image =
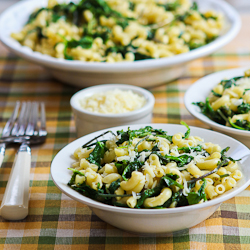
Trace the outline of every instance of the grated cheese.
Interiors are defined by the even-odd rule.
[[[117,157],[117,161],[121,161],[125,160],[130,161],[130,156],[125,156],[127,155],[123,156]]]
[[[133,198],[138,199],[142,198],[141,197],[140,195],[137,195],[137,193],[133,191],[132,190],[132,194]]]
[[[250,88],[250,81],[249,77],[244,77],[246,78],[242,78],[236,81],[235,84],[238,86],[245,88]]]
[[[187,182],[185,178],[183,178],[183,185],[184,189],[183,190],[183,194],[184,196],[188,196],[188,194],[190,191],[190,189],[188,187]]]
[[[90,112],[108,114],[117,114],[129,112],[139,109],[145,105],[146,101],[145,97],[139,95],[135,93],[130,90],[126,90],[114,89],[115,90],[105,91],[107,92],[93,94],[93,95],[80,100],[80,104],[82,108]]]

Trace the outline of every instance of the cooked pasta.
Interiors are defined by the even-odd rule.
[[[12,33],[11,36],[23,45],[31,48],[32,50],[58,58],[70,60],[77,60],[93,62],[107,62],[109,63],[168,57],[187,52],[210,43],[220,35],[224,24],[223,15],[214,11],[200,12],[196,3],[192,3],[188,0],[82,0],[77,3],[58,4],[56,0],[48,0],[48,6],[34,11],[30,16],[27,23],[20,32]]]
[[[235,187],[237,181],[243,177],[237,161],[231,158],[226,156],[227,148],[221,150],[221,146],[211,143],[205,143],[203,139],[199,137],[190,136],[190,129],[186,123],[182,122],[187,128],[186,134],[179,133],[172,136],[160,129],[154,129],[149,126],[138,130],[118,131],[116,136],[114,133],[111,139],[87,143],[80,148],[75,150],[74,154],[76,161],[69,169],[73,171],[72,177],[68,184],[72,188],[86,196],[110,205],[134,208],[170,208],[201,203],[215,198],[227,191]],[[109,161],[105,161],[105,155],[111,152],[116,156]],[[194,141],[194,146],[182,143],[180,147],[180,139],[183,141]],[[147,147],[141,147],[146,143]],[[220,148],[220,153],[216,151]],[[214,153],[211,149],[215,149]]]
[[[227,80],[222,80],[218,85],[214,87],[210,94],[207,98],[205,104],[204,102],[192,103],[200,107],[202,113],[209,117],[211,119],[220,124],[235,128],[237,129],[250,131],[250,70],[246,71],[244,76],[235,77],[231,79]]]

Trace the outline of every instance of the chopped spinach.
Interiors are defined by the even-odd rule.
[[[163,207],[167,208],[168,207],[174,202],[176,202],[176,204],[177,202],[176,207],[186,206],[189,205],[188,202],[187,197],[183,195],[183,191],[182,189],[177,192],[173,193],[171,199],[167,200],[163,205]]]
[[[191,151],[200,152],[202,151],[202,145],[198,145],[194,147],[184,147],[178,148],[178,151],[184,151],[186,153],[190,153]]]
[[[86,36],[84,37],[79,40],[72,39],[72,40],[67,42],[67,47],[70,48],[74,48],[78,46],[81,46],[83,48],[90,48],[92,47],[93,39],[93,38],[89,36]]]
[[[112,182],[109,187],[108,190],[110,194],[114,194],[115,191],[119,188],[121,180],[120,179],[116,179],[118,180]]]
[[[231,126],[237,129],[250,131],[250,122],[246,120],[237,120],[235,121],[237,122],[233,123],[231,118],[229,118],[228,121]]]
[[[225,121],[224,120],[218,112],[214,111],[209,102],[209,98],[207,96],[205,103],[201,102],[193,103],[191,104],[197,105],[201,110],[201,112],[212,120],[213,120],[218,123],[221,124],[225,125]]]
[[[129,180],[127,179],[130,178],[133,171],[137,171],[140,170],[144,163],[141,162],[137,160],[133,161],[135,162],[129,162],[125,169],[124,170],[122,174],[122,178],[125,180]]]
[[[31,14],[27,22],[27,24],[32,23],[40,13],[44,10],[49,10],[46,8],[41,8]]]
[[[237,107],[237,113],[242,114],[248,113],[250,110],[250,104],[246,103],[243,102],[242,104]]]
[[[107,149],[104,143],[102,142],[97,142],[95,147],[93,151],[92,151],[87,159],[89,162],[95,164],[100,168],[101,164],[101,160],[103,159],[104,155],[107,150]]]
[[[195,40],[191,40],[188,44],[190,50],[192,50],[196,49],[205,45],[204,43],[198,42]]]
[[[203,179],[203,183],[197,193],[196,192],[192,192],[188,193],[187,199],[190,206],[191,205],[196,204],[200,202],[203,199],[205,201],[207,200],[205,192],[206,183],[207,183],[206,179]]]
[[[134,52],[135,60],[139,60],[152,59],[152,57],[148,55],[143,54],[138,52]]]
[[[198,11],[198,6],[196,2],[193,2],[193,4],[190,8],[191,10]]]
[[[117,133],[120,137],[120,139],[115,143],[118,145],[122,144],[123,142],[128,141],[130,144],[134,138],[141,138],[148,135],[152,134],[153,130],[152,127],[148,126],[144,127],[146,128],[142,128],[138,130],[130,130],[130,128],[129,127],[127,131],[120,130],[122,131],[117,131]]]
[[[174,11],[180,6],[180,2],[179,1],[175,1],[175,2],[163,4],[158,4],[158,6],[160,6],[165,7],[163,8],[167,11]]]
[[[179,177],[178,175],[170,174],[166,174],[166,175],[162,177],[162,181],[163,179],[165,183],[166,183],[167,187],[175,186],[181,188],[179,189],[183,189],[183,186],[177,182],[176,181]]]
[[[217,93],[213,90],[212,91],[213,95],[217,97],[222,97],[222,95]]]
[[[152,152],[155,154],[159,157],[160,161],[162,161],[162,163],[166,164],[172,161],[176,162],[178,167],[182,167],[187,164],[191,162],[194,158],[193,156],[188,155],[184,154],[177,157],[176,156],[168,155],[163,156],[161,155],[157,152]]]
[[[245,95],[248,90],[249,92],[250,88],[248,88],[244,90],[243,95]]]
[[[184,139],[188,139],[190,135],[190,127],[183,121],[179,122],[187,128],[187,131],[185,132]]]
[[[129,8],[130,10],[134,10],[135,6],[135,3],[130,1],[129,4]]]
[[[123,162],[115,162],[115,165],[117,169],[119,174],[122,175],[125,169],[128,165],[129,162],[126,160],[121,161]]]
[[[77,173],[75,172],[73,172],[73,176],[72,174],[70,181],[68,183],[69,187],[70,186],[75,184],[75,180]]]
[[[222,178],[230,176],[229,174],[223,174],[225,175],[220,175],[220,178]]]
[[[153,40],[155,36],[156,29],[150,29],[148,32],[147,40],[148,39],[149,40]]]
[[[76,169],[72,168],[67,168],[72,171],[74,172],[72,173],[80,174],[78,175],[85,176],[83,175],[85,174],[80,171]]]

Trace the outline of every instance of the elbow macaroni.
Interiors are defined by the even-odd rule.
[[[73,60],[79,60],[89,62],[106,62],[110,63],[139,60],[151,58],[157,58],[168,57],[182,53],[185,53],[191,50],[207,44],[220,35],[224,22],[222,15],[209,11],[205,13],[201,13],[193,8],[188,0],[180,1],[169,10],[165,8],[165,1],[149,0],[127,0],[119,1],[103,0],[106,5],[107,9],[111,9],[111,16],[106,18],[106,13],[95,12],[96,5],[90,6],[92,9],[81,10],[87,7],[79,3],[74,6],[77,10],[82,11],[77,20],[72,19],[68,12],[71,13],[66,7],[66,10],[57,11],[60,5],[54,0],[49,0],[47,8],[45,8],[35,11],[21,31],[17,33],[12,33],[11,36],[23,45],[31,48],[32,50],[58,58]],[[115,49],[115,46],[123,46],[123,50]],[[117,12],[122,16],[117,18]],[[184,18],[178,20],[179,15]],[[88,31],[91,27],[91,33]]]
[[[100,165],[91,163],[93,159],[93,154],[90,158],[95,146],[90,149],[80,148],[76,149],[74,153],[76,161],[71,166],[77,170],[75,177],[73,187],[81,188],[87,186],[94,190],[111,196],[112,205],[123,206],[131,208],[151,208],[165,206],[171,208],[178,206],[178,202],[172,198],[177,194],[183,191],[183,196],[188,197],[190,192],[195,193],[204,192],[205,198],[200,199],[198,203],[213,199],[236,186],[237,181],[243,177],[237,162],[229,158],[227,164],[209,175],[210,171],[216,169],[224,154],[219,145],[205,142],[200,137],[192,136],[187,137],[182,133],[175,133],[171,139],[162,138],[156,135],[145,136],[134,138],[129,141],[124,141],[120,144],[117,142],[123,138],[119,135],[112,139],[105,142],[107,152],[113,153],[117,156],[112,162],[108,163],[103,162]],[[127,156],[128,160],[118,161],[117,159],[122,156]],[[196,178],[200,178],[193,185],[189,185],[189,182]],[[180,159],[188,159],[186,163],[182,166]],[[144,162],[137,162],[133,166],[135,159],[139,159]],[[192,141],[194,146],[190,146],[189,141]],[[129,175],[129,167],[133,168]],[[196,148],[200,147],[202,148],[196,152]],[[105,151],[102,157],[105,158]],[[162,151],[167,153],[162,155]],[[200,177],[206,174],[204,178]]]

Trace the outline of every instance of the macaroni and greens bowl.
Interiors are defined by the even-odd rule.
[[[2,13],[0,19],[0,41],[13,52],[27,60],[45,67],[49,70],[53,77],[67,83],[84,87],[102,84],[117,83],[129,84],[144,87],[148,87],[168,82],[181,76],[185,71],[185,64],[195,59],[211,54],[231,41],[239,31],[241,23],[238,13],[228,4],[224,1],[210,0],[196,0],[197,5],[183,0],[178,1],[159,1],[147,0],[147,4],[152,7],[152,13],[148,11],[143,1],[129,1],[99,0],[73,1],[77,4],[69,4],[70,0],[58,0],[58,4],[44,0],[37,1],[27,0],[18,2]],[[109,61],[122,63],[105,63]],[[140,8],[146,11],[140,12]],[[86,6],[88,2],[92,5]],[[211,41],[218,35],[217,39]],[[93,8],[93,3],[97,7]]]
[[[185,94],[184,101],[186,107],[190,113],[215,130],[231,136],[245,144],[246,146],[250,147],[250,87],[249,68],[239,68],[237,69],[232,69],[214,73],[202,78],[192,85]],[[199,92],[199,95],[195,94]]]
[[[250,170],[247,163],[250,159],[249,150],[243,145],[230,137],[211,131],[193,127],[189,129],[184,126],[173,124],[145,124],[143,125],[131,125],[129,131],[127,126],[113,128],[96,132],[78,139],[62,149],[54,159],[51,166],[51,174],[54,182],[62,191],[72,198],[89,206],[98,217],[116,227],[129,231],[140,233],[164,233],[176,231],[191,227],[208,218],[219,206],[222,202],[233,197],[248,186],[250,177]]]
[[[129,0],[82,0],[77,3],[66,3],[58,4],[56,0],[48,0],[48,7],[43,7],[36,10],[30,15],[27,23],[20,32],[11,34],[11,36],[23,45],[31,48],[32,50],[58,58],[70,60],[77,60],[93,62],[109,62],[109,63],[169,57],[189,51],[205,45],[216,39],[220,35],[224,25],[223,15],[212,10],[201,13],[196,2],[191,3],[189,0]]]
[[[187,128],[185,134],[179,132],[173,135],[168,134],[166,131],[155,129],[151,126],[147,126],[138,130],[118,130],[116,135],[110,132],[113,135],[110,140],[99,140],[95,137],[97,141],[93,143],[93,140],[79,148],[75,150],[74,155],[76,162],[72,164],[72,168],[73,174],[68,184],[73,189],[89,197],[110,205],[134,208],[171,208],[201,203],[213,199],[236,186],[236,182],[243,177],[236,160],[226,156],[229,147],[222,149],[220,145],[209,142],[205,142],[201,137],[195,136],[190,136],[190,129],[187,124],[183,123]]]

